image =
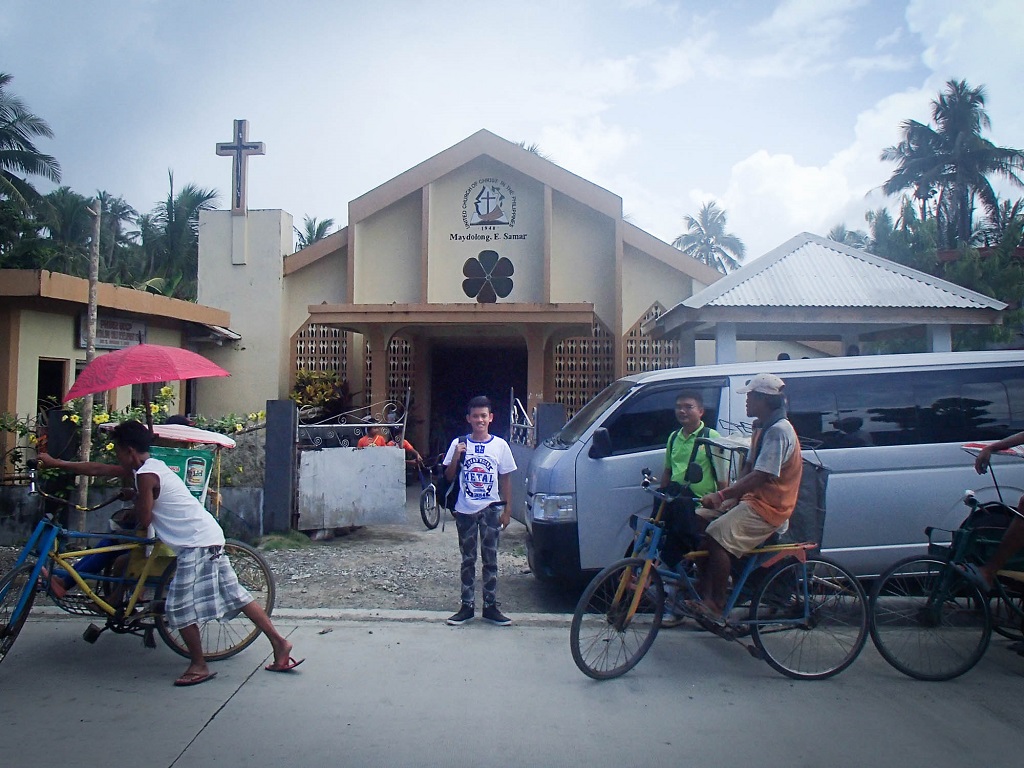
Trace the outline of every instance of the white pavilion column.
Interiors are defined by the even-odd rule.
[[[949,324],[927,325],[927,335],[929,346],[931,352],[948,352],[952,351],[951,327]]]
[[[715,330],[715,338],[716,344],[715,348],[716,362],[720,364],[736,362],[737,358],[737,329],[735,323],[717,323]]]
[[[679,353],[677,365],[681,367],[691,367],[696,365],[696,343],[695,334],[691,331],[680,331],[678,338],[679,344]]]

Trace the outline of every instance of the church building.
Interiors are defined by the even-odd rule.
[[[413,393],[409,436],[416,444],[433,447],[466,425],[460,420],[467,398],[484,393],[496,401],[499,419],[508,419],[511,392],[529,414],[538,402],[563,403],[569,416],[611,381],[629,373],[679,365],[679,340],[650,338],[641,325],[724,276],[625,220],[621,197],[483,129],[349,203],[347,227],[292,254],[292,217],[279,210],[246,210],[243,186],[234,193],[232,211],[203,211],[200,223],[199,302],[228,310],[241,341],[210,351],[209,356],[232,372],[231,379],[203,381],[198,406],[204,414],[261,409],[265,400],[286,397],[299,370],[338,371],[362,405],[372,406]],[[235,145],[221,145],[235,150],[236,184],[244,178],[245,148],[263,145],[243,142],[244,122]]]

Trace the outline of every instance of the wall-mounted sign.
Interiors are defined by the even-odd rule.
[[[120,349],[146,342],[147,328],[146,323],[126,318],[98,315],[96,328],[95,349]],[[87,327],[87,315],[83,312],[79,317],[79,333],[78,346],[83,349],[87,347],[86,333]]]
[[[462,202],[461,216],[464,229],[470,232],[450,232],[450,241],[457,242],[488,243],[496,243],[500,241],[525,241],[528,237],[527,233],[512,233],[516,225],[518,198],[514,189],[505,180],[495,177],[489,177],[476,180],[464,191]]]

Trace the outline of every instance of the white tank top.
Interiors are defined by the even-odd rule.
[[[216,520],[189,491],[183,480],[162,461],[149,457],[135,473],[137,486],[137,475],[151,473],[158,476],[160,490],[153,507],[153,526],[157,538],[177,553],[182,549],[223,545],[225,541],[223,532]]]

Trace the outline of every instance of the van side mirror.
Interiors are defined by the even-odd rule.
[[[609,432],[607,428],[601,427],[594,432],[591,446],[588,453],[589,457],[595,459],[600,459],[612,455],[612,444]]]

